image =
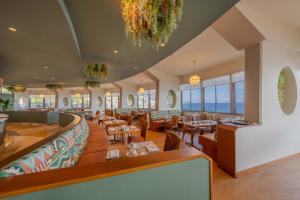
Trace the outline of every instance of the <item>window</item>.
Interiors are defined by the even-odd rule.
[[[106,98],[105,96],[106,101],[105,105],[106,109],[111,109],[112,105],[112,97],[111,96],[107,96]]]
[[[205,102],[204,105],[205,106],[204,109],[206,112],[214,112],[216,111],[216,107],[215,105],[216,101],[215,94],[215,86],[211,86],[209,87],[205,87],[204,90],[205,97],[204,102]]]
[[[201,109],[201,92],[200,88],[196,89],[192,89],[191,92],[191,103],[190,108],[191,106],[191,111],[200,111]]]
[[[228,84],[224,84],[226,85],[222,85],[216,86],[216,112],[225,113],[229,113],[231,112],[230,95],[230,85]]]
[[[144,94],[139,94],[138,97],[138,108],[141,109],[156,109],[156,90],[145,90]]]
[[[119,97],[117,96],[113,96],[112,99],[112,109],[117,109],[119,106]]]
[[[181,86],[182,96],[182,111],[196,111],[217,112],[221,113],[244,114],[244,71],[239,72],[214,78],[203,80],[198,88],[192,88],[189,84],[185,84]]]
[[[30,96],[30,108],[33,109],[40,109],[44,108],[44,104],[43,97],[39,96]]]
[[[232,79],[234,90],[235,97],[234,102],[234,110],[235,114],[243,114],[244,112],[244,72],[240,72],[232,74]]]
[[[192,87],[188,85],[184,85],[183,87],[182,96],[182,110],[187,111],[201,111],[201,87]]]
[[[191,99],[190,96],[190,90],[185,90],[183,91],[182,92],[182,110],[187,111],[191,111],[190,100]]]
[[[138,108],[144,108],[144,95],[139,95],[138,98]]]
[[[71,102],[72,108],[76,109],[81,108],[90,108],[90,95],[88,94],[82,94],[84,95],[78,94],[76,94],[71,96]]]
[[[156,94],[155,90],[150,90],[150,109],[156,109]]]
[[[55,95],[48,95],[47,96],[46,95],[44,99],[45,101],[45,108],[55,108]]]
[[[106,96],[105,99],[105,108],[111,110],[113,110],[119,108],[119,94],[117,93],[113,93],[112,96]]]
[[[55,108],[55,95],[29,95],[29,104],[31,109],[44,109]]]

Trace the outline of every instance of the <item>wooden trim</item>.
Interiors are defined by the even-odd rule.
[[[163,152],[151,155],[132,158],[127,158],[109,161],[95,164],[77,167],[64,168],[29,174],[11,177],[0,181],[0,198],[32,192],[46,189],[89,181],[106,178],[123,174],[132,173],[143,170],[159,167],[191,160],[202,158],[207,159],[210,163],[210,173],[212,173],[212,160],[209,157],[197,150],[192,148],[185,148],[175,151]],[[212,196],[212,174],[210,176],[210,191]]]
[[[264,164],[260,165],[244,170],[237,172],[236,173],[236,178],[240,178],[240,177],[248,175],[262,171],[269,168],[280,164],[286,162],[290,161],[297,158],[300,158],[300,153],[298,153],[278,159]]]
[[[40,141],[19,151],[12,155],[0,161],[0,169],[4,167],[10,163],[33,151],[43,145],[53,140],[65,132],[73,128],[79,123],[81,119],[79,116],[72,114],[68,113],[68,114],[73,115],[74,119],[72,122],[52,135],[43,139]]]

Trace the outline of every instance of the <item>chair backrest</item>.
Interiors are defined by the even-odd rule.
[[[132,125],[133,119],[133,115],[128,115],[127,118],[127,122],[129,126]]]
[[[213,120],[213,113],[207,113],[207,118],[205,119],[209,120]]]
[[[166,136],[164,148],[164,151],[170,151],[179,149],[181,145],[181,138],[175,133],[170,131],[166,131]]]
[[[100,115],[100,111],[98,109],[95,114],[96,116]]]
[[[172,116],[171,121],[171,125],[174,126],[178,126],[179,116]]]
[[[200,116],[200,120],[207,120],[207,113],[205,112],[201,112]]]
[[[191,121],[192,121],[193,117],[190,115],[186,115],[182,118],[184,122]]]
[[[148,128],[148,122],[145,120],[140,120],[141,135],[141,137],[143,137],[145,141],[146,137]]]
[[[200,121],[201,119],[202,118],[198,115],[193,115],[192,118],[193,116],[193,121]]]

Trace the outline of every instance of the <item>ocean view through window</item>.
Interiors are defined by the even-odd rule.
[[[203,80],[201,84],[195,88],[187,84],[182,85],[181,89],[182,99],[182,110],[188,112],[202,112],[200,111],[223,113],[243,115],[244,111],[244,71],[235,73],[231,74],[204,80]]]

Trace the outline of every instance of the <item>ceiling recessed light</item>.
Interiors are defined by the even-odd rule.
[[[117,54],[118,52],[118,50],[114,50],[113,53]]]
[[[134,69],[137,70],[138,68],[138,66],[135,66]]]
[[[48,69],[48,66],[45,66],[42,68],[47,69]]]
[[[166,45],[163,43],[162,42],[160,46],[163,47]]]
[[[54,76],[50,78],[53,80],[56,79]]]
[[[15,27],[10,26],[9,28],[8,26],[8,30],[10,30],[12,32],[16,32],[17,31]]]

